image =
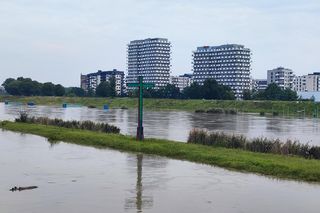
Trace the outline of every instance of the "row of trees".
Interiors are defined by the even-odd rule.
[[[273,83],[271,84],[269,84],[267,88],[265,90],[261,91],[255,91],[245,90],[243,94],[243,99],[246,100],[275,100],[290,101],[294,101],[298,99],[298,96],[296,92],[290,89],[281,89],[277,84]]]
[[[27,96],[85,96],[85,92],[82,88],[76,87],[65,88],[60,84],[54,84],[50,82],[42,83],[39,82],[31,79],[32,78],[26,78],[20,77],[16,79],[10,78],[6,79],[2,85],[5,89],[8,94],[18,96],[18,95]]]
[[[174,85],[170,84],[164,87],[157,90],[153,89],[148,89],[144,90],[144,97],[149,98],[160,98],[183,99],[211,99],[230,100],[234,100],[235,98],[234,94],[230,87],[218,84],[216,80],[212,79],[207,79],[202,86],[194,82],[190,87],[186,87],[181,93],[179,88]],[[130,96],[137,97],[137,90],[128,94]]]
[[[50,82],[43,83],[33,80],[29,78],[18,77],[17,79],[9,78],[4,81],[2,85],[7,93],[11,95],[18,96],[20,95],[25,96],[76,96],[81,97],[85,96],[112,97],[116,96],[115,87],[115,78],[110,78],[108,82],[103,82],[96,88],[96,93],[92,90],[86,91],[79,87],[69,87],[65,88],[60,84],[54,84]]]
[[[40,83],[29,78],[20,77],[16,79],[10,78],[6,79],[2,85],[5,88],[6,92],[12,95],[35,96],[77,96],[81,97],[85,96],[94,97],[92,96],[105,97],[113,97],[117,96],[115,88],[115,79],[112,77],[107,81],[101,83],[97,86],[96,91],[90,90],[86,92],[81,88],[75,87],[66,88],[59,84],[54,84],[50,82]],[[181,91],[175,85],[169,84],[165,87],[158,89],[146,89],[144,93],[144,97],[149,98],[160,98],[183,99],[207,99],[230,100],[236,99],[230,87],[218,84],[217,80],[211,79],[205,80],[203,86],[195,83]],[[263,91],[253,91],[245,90],[244,93],[243,99],[248,100],[280,100],[293,101],[298,99],[297,93],[289,89],[282,90],[280,87],[275,84],[271,84]],[[128,96],[137,97],[137,91],[129,92]]]
[[[50,82],[44,83],[43,84],[33,80],[30,78],[26,78],[20,77],[16,79],[10,78],[6,79],[2,85],[9,94],[14,95],[34,96],[38,95],[49,96],[61,96],[65,95],[65,88],[61,85],[60,84],[54,85],[54,84]]]

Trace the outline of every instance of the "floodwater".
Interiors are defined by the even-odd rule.
[[[75,212],[79,213],[122,212],[147,212],[160,213],[166,212],[201,213],[212,212],[235,213],[260,213],[281,212],[299,213],[303,212],[314,213],[319,212],[320,185],[273,179],[252,174],[240,173],[210,166],[147,155],[120,152],[107,149],[103,150],[60,142],[52,144],[42,137],[5,131],[0,131],[0,212],[11,213],[31,212],[36,213],[56,213]],[[38,189],[13,192],[8,190],[14,186],[34,186],[40,187]]]
[[[203,114],[181,111],[152,111],[144,110],[144,121],[145,137],[161,138],[186,142],[188,137],[189,131],[194,128],[202,128],[211,131],[221,131],[231,134],[242,134],[250,138],[257,137],[265,137],[284,140],[290,139],[299,141],[305,143],[320,145],[319,135],[320,131],[319,119],[307,118],[277,117],[269,117],[250,114],[239,114],[235,115],[217,114]],[[17,116],[19,111],[26,110],[32,115],[39,116],[47,116],[65,119],[86,120],[90,120],[109,123],[120,127],[122,134],[126,134],[135,135],[137,123],[137,110],[112,109],[107,111],[100,109],[89,109],[86,107],[78,107],[64,108],[56,106],[39,106],[31,107],[0,104],[0,120],[7,119],[13,119]]]

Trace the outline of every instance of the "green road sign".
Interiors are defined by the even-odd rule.
[[[128,83],[127,86],[130,87],[137,87],[139,91],[138,114],[138,122],[137,133],[137,137],[136,135],[137,140],[142,140],[144,139],[143,126],[143,89],[146,88],[150,88],[154,87],[154,84],[152,83],[143,83],[143,76],[139,76],[138,79],[138,83]]]

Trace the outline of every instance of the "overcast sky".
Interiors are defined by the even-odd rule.
[[[283,66],[293,69],[297,75],[305,74],[320,70],[320,0],[191,0],[62,0],[0,0],[0,83],[9,77],[29,77],[42,82],[50,81],[68,86],[79,86],[80,73],[94,72],[98,70],[109,70],[114,68],[126,71],[126,46],[130,40],[158,37],[168,38],[172,45],[172,74],[176,75],[191,72],[192,51],[198,46],[209,45],[219,45],[229,43],[236,43],[244,45],[252,50],[252,71],[251,75],[255,78],[266,78],[266,71],[279,66]]]

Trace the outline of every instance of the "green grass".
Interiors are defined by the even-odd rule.
[[[109,134],[99,133],[83,130],[70,129],[34,124],[19,123],[4,121],[0,123],[1,129],[33,134],[45,137],[52,141],[63,141],[76,144],[96,147],[99,148],[110,148],[123,151],[141,152],[141,153],[158,155],[176,159],[186,160],[194,162],[217,166],[233,170],[245,172],[250,172],[280,178],[314,182],[320,182],[320,160],[308,160],[300,157],[286,156],[248,152],[243,150],[212,147],[194,144],[188,144],[165,140],[151,139],[147,139],[142,142],[137,142],[133,137],[115,134]]]
[[[203,110],[207,110],[215,108],[230,109],[235,109],[241,112],[258,113],[279,114],[280,116],[285,115],[304,116],[304,110],[306,115],[311,117],[318,106],[320,111],[320,103],[315,104],[309,101],[304,102],[292,101],[245,101],[223,100],[187,100],[165,99],[144,99],[144,107],[148,109],[161,110],[184,110],[188,111]],[[133,108],[137,107],[137,98],[120,98],[76,97],[27,97],[5,96],[0,96],[0,101],[8,100],[26,103],[32,101],[39,105],[62,105],[63,103],[76,104],[87,106],[102,108],[104,104],[108,104],[112,108],[119,108],[124,107],[129,108]]]

